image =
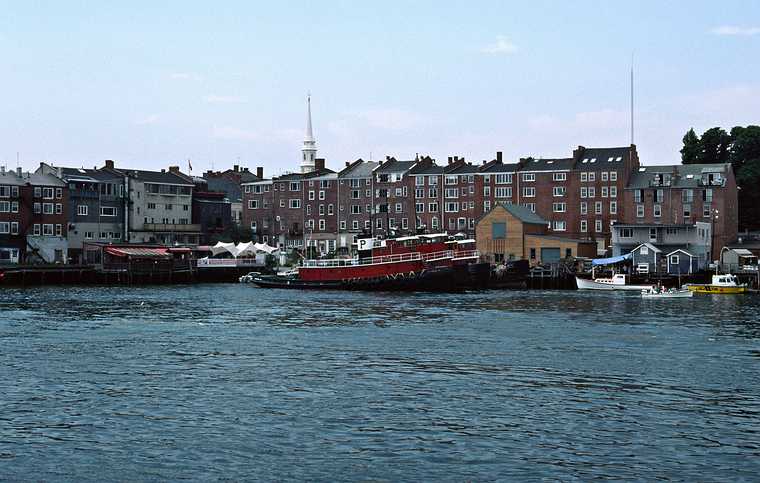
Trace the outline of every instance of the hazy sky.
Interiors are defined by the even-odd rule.
[[[94,166],[113,158],[118,165],[150,169],[179,163],[185,171],[190,157],[195,173],[239,163],[251,167],[262,165],[268,174],[297,169],[305,124],[305,96],[311,90],[315,135],[321,155],[333,169],[357,158],[429,154],[440,160],[454,154],[479,162],[502,150],[509,161],[522,156],[569,156],[573,147],[629,144],[629,75],[632,52],[636,53],[636,142],[644,164],[678,163],[681,138],[687,129],[760,123],[760,2],[607,2],[412,1],[408,2],[211,2],[69,1],[0,1],[0,163],[15,167],[17,151],[25,168],[34,168],[41,159],[66,166]]]

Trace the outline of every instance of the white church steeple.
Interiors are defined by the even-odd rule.
[[[312,125],[310,99],[310,93],[307,97],[307,125],[305,138],[303,142],[301,170],[302,173],[308,173],[315,170],[315,162],[317,150],[316,143],[313,136]]]

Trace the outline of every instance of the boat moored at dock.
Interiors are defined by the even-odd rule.
[[[628,276],[624,274],[615,274],[610,278],[602,278],[586,279],[576,276],[576,282],[578,290],[613,290],[640,291],[654,288],[654,285],[648,284],[643,285],[631,284],[629,282]]]
[[[697,293],[712,294],[742,294],[747,293],[748,289],[747,285],[739,282],[737,275],[727,274],[723,274],[721,275],[713,275],[710,284],[689,284],[685,287],[690,291]]]

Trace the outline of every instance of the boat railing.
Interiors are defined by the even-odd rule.
[[[301,267],[309,268],[348,267],[414,261],[434,261],[438,260],[451,259],[455,257],[455,251],[451,250],[440,251],[428,253],[412,252],[399,254],[385,255],[359,259],[360,258],[344,259],[325,259],[305,260],[301,262]]]

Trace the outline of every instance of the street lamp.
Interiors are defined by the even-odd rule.
[[[711,241],[710,245],[711,249],[710,254],[711,252],[711,258],[713,258],[713,261],[717,261],[714,258],[715,253],[714,251],[715,225],[719,217],[719,210],[713,208],[712,212],[713,216],[711,218]]]

